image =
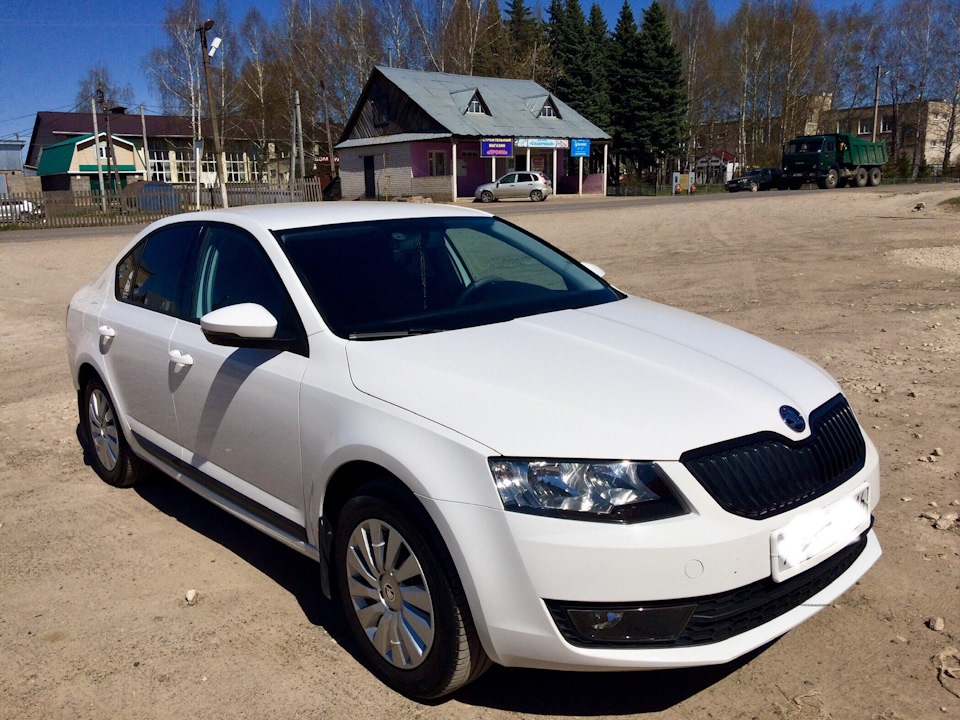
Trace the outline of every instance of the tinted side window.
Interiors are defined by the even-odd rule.
[[[186,288],[193,273],[194,268],[190,253],[199,230],[199,225],[191,223],[166,227],[147,237],[138,263],[129,298],[130,302],[170,315],[179,316],[184,315],[186,300]]]
[[[143,240],[125,257],[118,264],[116,271],[116,285],[115,292],[117,299],[126,301],[130,299],[134,289],[137,266],[147,240]]]
[[[515,174],[511,174],[504,177],[501,182],[505,184],[510,183],[514,183],[517,181],[517,177]]]
[[[275,268],[258,241],[243,230],[225,225],[211,225],[208,231],[200,255],[196,286],[194,290],[192,319],[197,322],[204,314],[223,307],[243,303],[255,303],[267,309],[279,321],[275,338],[282,339],[305,339],[299,316]]]

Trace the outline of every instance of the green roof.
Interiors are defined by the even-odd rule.
[[[77,144],[93,139],[94,135],[90,133],[82,136],[69,139],[48,146],[43,149],[39,160],[37,172],[39,176],[48,175],[65,174],[69,172]],[[135,165],[120,165],[117,170],[121,172],[135,172]],[[131,143],[136,151],[140,148],[134,141],[123,138],[118,138],[115,134],[113,139]],[[81,172],[95,170],[96,166],[83,165],[79,168]],[[105,132],[101,132],[100,136],[105,136]]]

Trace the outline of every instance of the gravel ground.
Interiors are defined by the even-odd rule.
[[[612,283],[630,292],[716,318],[809,356],[837,377],[880,452],[883,493],[874,524],[885,554],[860,583],[814,618],[764,649],[728,666],[671,672],[578,674],[500,668],[443,702],[423,706],[382,687],[356,660],[336,612],[320,596],[315,565],[206,504],[172,481],[157,476],[134,490],[110,489],[84,464],[76,437],[76,402],[65,361],[64,311],[71,294],[109,262],[133,231],[0,233],[0,672],[0,718],[409,717],[439,719],[546,717],[767,718],[960,718],[960,659],[960,525],[949,520],[960,500],[960,217],[938,205],[960,191],[938,188],[909,192],[879,189],[747,194],[657,202],[610,200],[568,202],[555,197],[529,211],[530,204],[500,203],[490,208],[604,269]],[[184,600],[189,589],[198,590],[193,605]]]

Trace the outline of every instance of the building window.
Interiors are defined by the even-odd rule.
[[[231,183],[247,182],[246,171],[242,153],[225,153],[225,162],[226,182]]]
[[[858,134],[865,135],[872,134],[873,130],[873,124],[872,119],[866,118],[861,118],[859,121],[859,127]]]
[[[552,103],[548,100],[541,109],[540,113],[540,117],[554,117],[558,116],[555,108]]]
[[[892,131],[892,120],[890,116],[882,116],[881,121],[880,131],[883,133],[888,133]]]
[[[428,151],[428,168],[430,176],[440,176],[447,175],[446,166],[446,155],[445,151]]]
[[[152,180],[162,182],[172,182],[172,177],[169,156],[166,151],[151,150],[149,153],[150,157],[150,162],[151,176]]]
[[[178,150],[176,153],[177,173],[179,182],[188,183],[192,183],[196,181],[195,168],[195,163],[192,150]]]

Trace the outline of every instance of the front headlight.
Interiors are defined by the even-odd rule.
[[[489,465],[505,509],[511,511],[574,519],[621,523],[630,523],[660,519],[690,512],[657,464],[651,462],[554,460],[490,458]]]

